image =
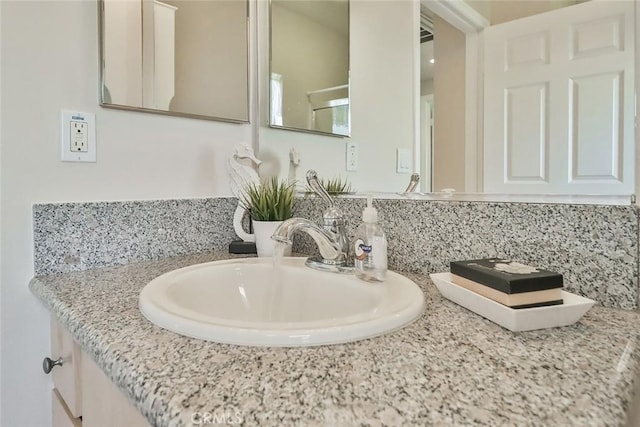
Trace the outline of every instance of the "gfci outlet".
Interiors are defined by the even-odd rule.
[[[65,110],[61,112],[61,128],[62,132],[61,139],[61,160],[73,162],[96,162],[96,140],[95,115],[91,113],[85,113]]]
[[[88,137],[87,133],[88,127],[87,123],[83,121],[71,120],[70,125],[70,141],[71,145],[70,148],[72,152],[88,152]]]

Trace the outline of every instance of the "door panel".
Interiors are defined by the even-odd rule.
[[[510,71],[522,67],[528,67],[536,65],[543,65],[549,63],[549,32],[545,32],[530,34],[524,36],[506,40],[505,43],[505,51],[506,55],[505,64],[505,71]]]
[[[596,56],[612,52],[622,52],[624,49],[623,37],[624,15],[617,15],[608,18],[600,19],[576,25],[571,25],[571,59],[579,59],[583,57]]]
[[[635,158],[634,129],[634,1],[592,1],[486,28],[483,35],[484,43],[484,191],[501,193],[630,194],[634,192]]]
[[[505,147],[506,173],[505,182],[513,183],[524,182],[548,182],[546,165],[547,151],[547,130],[546,125],[548,121],[547,92],[547,85],[543,83],[506,89],[506,118]]]
[[[586,180],[620,181],[622,177],[621,165],[619,157],[621,152],[621,141],[620,137],[622,126],[621,101],[621,73],[606,73],[571,80],[571,140],[571,156],[570,173],[571,181]]]

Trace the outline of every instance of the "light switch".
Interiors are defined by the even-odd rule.
[[[411,155],[411,151],[408,149],[397,149],[397,173],[404,173],[408,174],[411,173],[411,161],[412,163]]]

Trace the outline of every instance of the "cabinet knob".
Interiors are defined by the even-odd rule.
[[[49,374],[54,367],[57,366],[62,366],[63,364],[62,358],[60,357],[56,360],[52,360],[51,358],[47,357],[45,357],[43,361],[43,365],[42,366],[45,373],[45,374]]]

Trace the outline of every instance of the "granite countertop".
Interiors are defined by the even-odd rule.
[[[230,422],[264,426],[299,425],[311,426],[384,425],[614,425],[624,425],[639,373],[638,336],[640,317],[637,312],[594,307],[577,324],[567,327],[519,333],[512,333],[441,297],[426,275],[406,274],[424,288],[427,309],[422,317],[405,328],[383,336],[347,344],[301,348],[262,348],[225,345],[184,337],[162,329],[147,321],[138,310],[138,294],[147,282],[166,271],[201,262],[230,257],[228,253],[214,252],[204,254],[34,278],[29,287],[65,326],[91,358],[155,426],[193,426],[191,418],[195,413],[227,418]]]

